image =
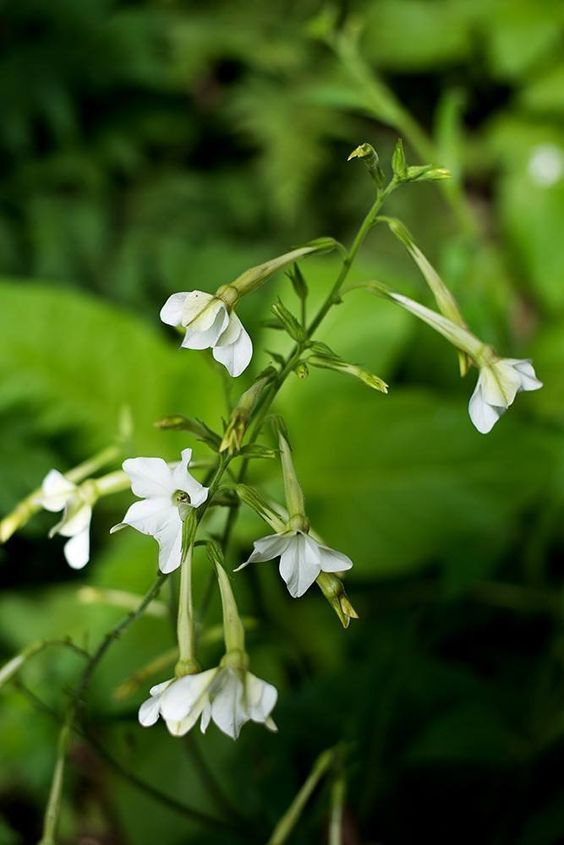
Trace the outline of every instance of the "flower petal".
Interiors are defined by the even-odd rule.
[[[82,568],[88,563],[90,551],[89,528],[89,522],[83,531],[73,536],[65,543],[64,550],[65,557],[70,567],[77,570]]]
[[[188,293],[184,302],[182,317],[182,323],[185,328],[193,328],[197,331],[205,331],[213,324],[220,310],[226,310],[223,302],[217,299],[210,293],[198,290],[195,290]]]
[[[55,528],[57,533],[65,537],[73,537],[89,529],[92,515],[92,506],[81,501],[78,497],[76,501],[71,501],[67,506],[62,520]]]
[[[354,565],[351,559],[342,553],[320,544],[319,546],[321,570],[325,572],[339,572],[349,570]]]
[[[255,676],[249,672],[246,673],[246,690],[248,711],[251,719],[256,722],[261,723],[266,723],[277,701],[278,693],[274,686]]]
[[[141,533],[156,537],[163,526],[175,515],[180,522],[180,517],[177,510],[169,496],[160,496],[134,502],[128,509],[123,519],[122,523],[130,526]]]
[[[168,574],[176,569],[180,566],[182,557],[182,540],[183,528],[181,519],[177,511],[169,516],[169,520],[161,528],[155,538],[159,545],[159,568],[162,573]]]
[[[188,448],[181,451],[181,461],[173,471],[172,475],[175,489],[186,492],[190,498],[190,502],[193,507],[199,507],[207,499],[208,493],[208,489],[201,484],[189,473],[188,468],[191,458],[192,450]]]
[[[234,739],[238,738],[242,726],[249,718],[244,703],[244,689],[242,680],[238,673],[230,667],[222,670],[218,678],[217,692],[212,692],[211,699],[211,717],[222,732]]]
[[[520,388],[521,378],[518,372],[503,360],[497,360],[494,364],[482,367],[480,371],[481,388],[484,399],[489,405],[507,409],[513,402]]]
[[[299,532],[291,540],[281,557],[279,569],[281,575],[286,584],[291,595],[295,598],[301,597],[314,582],[320,571],[320,554],[318,545],[308,536]]]
[[[247,561],[234,570],[236,572],[242,569],[251,563],[269,561],[283,554],[284,553],[295,534],[272,534],[264,537],[254,542],[254,550]]]
[[[180,565],[182,548],[182,522],[178,510],[173,504],[171,499],[163,497],[156,497],[133,503],[128,510],[123,518],[123,522],[144,534],[153,536],[159,544],[159,567],[162,573],[170,573]]]
[[[469,414],[472,422],[478,431],[483,434],[489,433],[495,424],[505,411],[505,408],[492,406],[485,401],[481,387],[480,379],[479,378],[477,384],[469,402]]]
[[[65,506],[68,500],[76,490],[76,485],[71,482],[61,473],[53,468],[47,475],[43,481],[41,489],[41,494],[36,501],[45,509],[51,512],[57,512],[62,510]]]
[[[222,346],[216,345],[213,350],[213,357],[220,363],[224,365],[232,377],[237,377],[242,374],[249,364],[252,358],[253,348],[251,339],[245,329],[241,325],[241,332],[237,340],[233,343],[226,346]]]
[[[505,359],[506,363],[511,364],[521,377],[521,382],[520,391],[532,391],[537,390],[543,387],[543,383],[537,378],[532,362],[528,359]]]
[[[160,708],[161,696],[164,691],[173,681],[169,680],[152,687],[150,690],[150,698],[143,703],[140,708],[138,714],[138,718],[141,725],[145,727],[151,726],[157,722],[160,712]]]
[[[174,681],[162,695],[161,704],[161,713],[166,721],[183,721],[194,708],[198,710],[196,717],[200,714],[207,700],[209,689],[217,673],[218,669],[211,669],[197,674],[184,676]]]
[[[218,346],[227,346],[236,342],[240,336],[243,329],[243,324],[235,312],[231,312],[227,326],[219,337],[215,345]]]
[[[131,489],[136,496],[145,497],[171,496],[175,491],[174,483],[172,479],[172,473],[166,462],[162,458],[146,457],[126,459],[122,465],[125,472],[131,480]]]
[[[189,292],[181,292],[170,295],[161,309],[160,314],[160,318],[162,322],[168,325],[173,326],[181,325],[182,321],[183,311],[187,297],[189,296]]]
[[[198,350],[213,347],[226,326],[229,319],[227,312],[223,303],[218,303],[217,308],[213,305],[208,308],[202,317],[198,317],[187,327],[185,336],[181,346],[185,348]],[[208,311],[213,317],[213,321],[209,324]]]

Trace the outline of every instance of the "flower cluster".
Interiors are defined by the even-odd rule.
[[[238,738],[241,728],[248,721],[265,724],[269,729],[275,731],[276,726],[271,717],[277,698],[276,688],[242,668],[220,667],[163,682],[150,689],[150,698],[141,705],[139,712],[139,722],[146,727],[155,724],[160,716],[165,722],[171,734],[178,736],[184,735],[195,725],[199,718],[201,731],[205,732],[211,720],[222,732],[234,739]]]
[[[488,434],[519,393],[542,388],[531,361],[500,357],[468,329],[455,298],[399,221],[378,216],[381,203],[396,186],[412,181],[446,178],[446,171],[428,166],[408,167],[400,143],[392,160],[393,177],[386,189],[377,154],[365,143],[350,156],[364,161],[377,187],[377,195],[344,262],[335,285],[311,323],[306,320],[307,285],[296,262],[303,258],[338,246],[331,238],[319,239],[252,268],[213,294],[198,290],[172,293],[159,312],[162,322],[183,331],[182,348],[193,350],[211,349],[213,358],[237,378],[250,366],[254,343],[234,310],[240,298],[258,288],[271,274],[286,267],[302,306],[300,320],[279,300],[272,308],[275,328],[286,331],[294,346],[287,360],[273,353],[273,365],[262,371],[240,397],[220,435],[203,423],[176,416],[172,426],[192,433],[215,451],[215,464],[202,484],[190,472],[192,449],[182,449],[179,462],[169,463],[160,457],[136,457],[123,460],[122,469],[97,478],[91,477],[108,458],[108,450],[65,475],[52,468],[41,487],[0,524],[0,540],[6,539],[38,508],[63,514],[50,533],[65,537],[64,554],[71,568],[84,568],[90,557],[89,531],[94,505],[100,497],[130,488],[136,498],[112,532],[129,527],[156,540],[160,578],[180,569],[177,631],[178,657],[173,677],[151,687],[150,696],[139,708],[139,722],[148,728],[161,718],[173,736],[183,736],[199,722],[203,733],[212,721],[226,735],[236,740],[246,722],[256,722],[276,731],[272,716],[278,694],[275,687],[250,672],[244,631],[221,549],[204,522],[208,508],[219,506],[232,508],[224,536],[228,536],[238,499],[255,510],[274,532],[255,540],[251,554],[233,572],[239,572],[251,564],[279,559],[279,573],[291,597],[298,600],[316,583],[345,628],[357,615],[344,590],[340,575],[353,567],[350,557],[325,545],[311,528],[284,420],[273,418],[277,439],[277,450],[256,442],[276,392],[291,371],[304,378],[310,365],[351,376],[383,394],[389,389],[385,382],[359,365],[345,361],[326,344],[313,341],[313,332],[343,291],[343,283],[362,240],[376,222],[385,222],[419,267],[436,302],[437,311],[377,283],[358,285],[386,296],[445,337],[456,348],[462,377],[473,364],[480,373],[469,403],[470,420],[479,432]],[[196,652],[192,588],[192,569],[196,546],[204,546],[215,571],[222,604],[225,653],[218,665],[201,671]],[[284,505],[272,504],[244,482],[247,461],[254,457],[279,457],[284,489]],[[15,657],[0,675],[0,683],[17,671],[23,660]],[[238,476],[227,470],[232,458],[244,457],[244,467]],[[243,443],[250,425],[251,436]]]

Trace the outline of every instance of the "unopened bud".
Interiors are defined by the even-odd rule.
[[[294,371],[298,378],[302,380],[306,379],[309,374],[309,369],[305,361],[300,361],[294,366]]]
[[[336,613],[344,628],[348,628],[351,619],[359,619],[358,615],[347,596],[342,582],[334,573],[321,572],[316,580],[319,587],[327,600]]]
[[[357,365],[348,363],[337,357],[321,356],[314,355],[308,359],[308,363],[318,368],[330,370],[355,377],[371,388],[383,393],[388,393],[388,386],[382,379]]]
[[[385,175],[379,163],[379,158],[377,153],[371,144],[367,143],[363,143],[353,150],[348,157],[347,161],[357,158],[361,160],[366,167],[371,177],[379,189],[384,186],[385,180]]]
[[[260,493],[254,488],[244,484],[237,484],[236,488],[236,492],[241,501],[248,505],[260,517],[277,533],[281,533],[285,531],[287,526],[287,522],[278,511],[276,511],[272,505],[264,499]]]
[[[259,398],[270,383],[276,372],[274,368],[268,367],[250,388],[243,393],[232,413],[219,448],[220,452],[227,451],[230,456],[239,452],[253,411]]]

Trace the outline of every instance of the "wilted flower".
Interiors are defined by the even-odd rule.
[[[190,349],[201,349],[212,348],[214,358],[225,366],[231,376],[239,376],[250,363],[253,349],[251,340],[237,315],[231,310],[223,299],[205,292],[197,291],[183,292],[172,294],[161,309],[160,317],[163,322],[172,326],[181,326],[187,329],[181,346]]]
[[[112,532],[129,525],[141,533],[153,536],[159,544],[159,568],[164,573],[170,573],[180,565],[182,553],[182,533],[183,521],[190,509],[198,507],[208,498],[208,488],[202,486],[188,471],[192,450],[187,448],[181,452],[181,461],[173,469],[161,458],[138,458],[128,459],[123,462],[123,469],[130,479],[132,492],[143,499],[132,504],[129,508],[120,524],[112,528]]]
[[[271,730],[277,729],[270,715],[276,703],[277,693],[275,687],[260,679],[244,669],[231,666],[225,666],[167,681],[150,689],[151,698],[144,702],[139,711],[139,721],[144,726],[153,725],[161,715],[170,731],[174,736],[182,736],[190,730],[201,716],[200,729],[205,732],[211,719],[227,736],[237,739],[242,726],[249,721],[265,724]]]
[[[289,530],[264,537],[254,542],[254,550],[248,560],[238,567],[237,572],[251,563],[268,561],[280,557],[279,571],[291,595],[295,598],[301,597],[315,581],[320,572],[340,572],[350,569],[353,563],[347,556],[324,545],[315,540],[304,530]]]
[[[543,385],[536,375],[530,360],[514,359],[500,359],[495,357],[481,366],[478,380],[474,391],[469,402],[469,412],[472,422],[480,433],[488,433],[502,415],[513,402],[517,394],[522,391],[532,391],[540,389]]]
[[[49,536],[56,534],[69,538],[64,547],[65,558],[70,566],[75,569],[81,569],[88,563],[90,549],[89,532],[92,513],[92,507],[97,497],[94,485],[87,482],[79,486],[68,480],[62,473],[54,469],[47,474],[42,484],[41,494],[36,501],[45,509],[51,512],[65,511],[61,520],[52,528]]]

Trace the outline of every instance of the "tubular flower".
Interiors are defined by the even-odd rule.
[[[268,561],[280,557],[279,571],[291,595],[295,598],[301,598],[322,572],[340,572],[350,569],[353,563],[347,556],[316,541],[304,530],[290,530],[264,537],[254,542],[254,549],[248,560],[234,571],[239,571],[251,563]]]
[[[472,422],[479,432],[485,434],[490,432],[497,421],[513,403],[516,395],[520,392],[542,389],[543,384],[537,377],[531,361],[526,359],[499,358],[493,350],[463,326],[457,325],[450,320],[415,301],[403,295],[386,291],[387,296],[436,330],[460,350],[468,355],[479,369],[479,377],[469,403],[469,414]]]
[[[238,317],[222,299],[205,292],[196,290],[189,292],[183,292],[172,294],[161,309],[160,318],[167,325],[184,327],[186,331],[181,346],[190,349],[202,349],[211,348],[214,359],[226,367],[231,376],[237,377],[245,370],[251,361],[253,348],[251,339]]]
[[[488,433],[513,402],[518,392],[538,390],[543,386],[542,382],[537,378],[531,360],[515,359],[503,359],[495,358],[481,366],[477,383],[469,402],[469,414],[473,424],[479,432],[484,434]]]
[[[140,706],[139,721],[144,727],[155,724],[160,714],[172,735],[181,736],[187,733],[201,716],[200,728],[205,733],[210,721],[215,722],[222,732],[234,739],[238,738],[242,726],[249,721],[262,723],[271,730],[277,729],[270,715],[277,701],[277,692],[274,686],[260,679],[244,669],[225,666],[167,681],[150,689],[151,697]]]
[[[181,452],[181,461],[172,469],[162,458],[138,458],[128,459],[123,462],[123,470],[130,477],[132,492],[141,499],[130,506],[121,523],[110,530],[114,532],[128,525],[140,532],[154,537],[159,546],[159,568],[164,573],[171,573],[181,564],[183,521],[190,509],[198,507],[208,498],[208,488],[202,486],[188,471],[192,450],[187,448]]]
[[[89,562],[90,546],[89,533],[92,514],[92,507],[96,498],[94,486],[87,483],[78,486],[69,480],[59,471],[52,469],[45,478],[42,484],[41,494],[36,501],[47,511],[54,512],[64,511],[62,519],[49,531],[49,536],[59,535],[69,538],[65,544],[64,549],[65,558],[70,566],[75,569],[82,569]]]

